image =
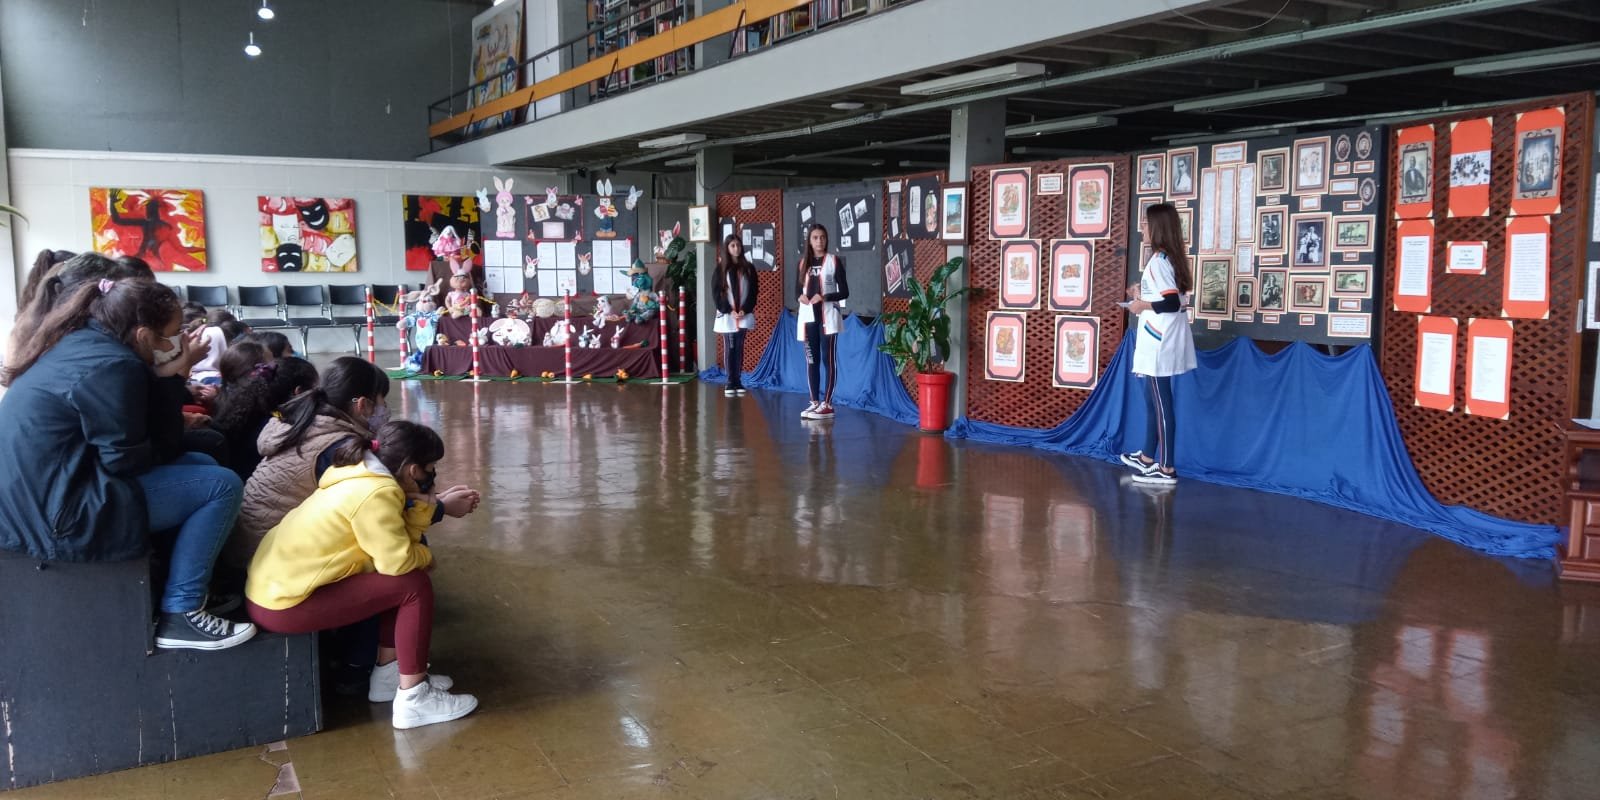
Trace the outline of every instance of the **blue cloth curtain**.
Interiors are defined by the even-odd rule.
[[[1198,352],[1199,368],[1174,380],[1177,415],[1176,465],[1182,477],[1297,496],[1410,525],[1491,555],[1553,559],[1560,532],[1553,526],[1508,521],[1461,506],[1444,506],[1433,498],[1416,474],[1395,420],[1389,396],[1370,347],[1364,345],[1332,358],[1300,342],[1269,357],[1245,339],[1236,339],[1216,350]],[[1096,389],[1078,411],[1056,428],[1038,431],[959,418],[948,433],[950,437],[1033,447],[1115,461],[1118,454],[1141,448],[1148,412],[1141,380],[1130,373],[1133,339],[1126,336]]]
[[[879,320],[868,326],[853,314],[844,318],[843,328],[836,339],[837,359],[840,381],[834,393],[835,404],[872,412],[909,425],[918,424],[918,407],[900,381],[892,359],[876,349],[883,340],[883,326]],[[756,368],[744,376],[744,386],[808,394],[804,345],[796,337],[796,317],[786,309],[777,321],[773,335]],[[714,367],[701,373],[701,380],[714,383],[726,382],[726,373]]]

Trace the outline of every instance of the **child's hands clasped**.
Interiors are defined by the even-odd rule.
[[[456,485],[442,491],[437,495],[437,500],[444,508],[446,515],[459,518],[475,511],[481,501],[481,496],[479,492],[465,485]]]

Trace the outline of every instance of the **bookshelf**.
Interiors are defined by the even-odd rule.
[[[587,0],[588,60],[597,60],[610,53],[681,25],[689,18],[689,0]],[[684,48],[674,53],[611,75],[607,79],[590,82],[589,92],[591,100],[628,91],[637,86],[648,85],[693,68],[692,48]]]
[[[852,18],[884,10],[908,0],[814,0],[809,6],[782,13],[768,20],[759,21],[734,32],[731,52],[735,56],[760,50],[794,37],[809,33]]]

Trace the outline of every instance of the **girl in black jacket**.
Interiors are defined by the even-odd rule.
[[[838,383],[835,339],[842,328],[842,308],[850,295],[843,257],[829,253],[830,245],[828,231],[821,224],[813,224],[808,228],[796,279],[798,309],[797,336],[805,344],[808,369],[807,373],[811,404],[801,413],[803,419],[830,420],[835,415],[831,400]],[[823,392],[821,386],[821,371],[825,364],[828,375],[827,390]]]
[[[152,281],[103,279],[79,287],[15,341],[0,380],[8,388],[0,403],[0,509],[0,549],[23,552],[42,561],[115,561],[142,557],[154,542],[167,558],[168,575],[161,598],[156,643],[158,647],[217,650],[239,645],[253,636],[255,626],[230,622],[207,613],[205,605],[213,564],[239,510],[242,485],[236,476],[205,455],[185,454],[172,463],[157,466],[147,424],[155,355],[181,347],[181,308],[172,290]]]
[[[724,344],[724,364],[729,376],[728,386],[724,393],[729,397],[747,393],[742,384],[742,370],[744,341],[747,331],[754,328],[758,278],[755,268],[745,255],[741,239],[734,235],[728,235],[718,256],[718,262],[713,277],[715,304],[718,312],[713,330],[722,336]]]

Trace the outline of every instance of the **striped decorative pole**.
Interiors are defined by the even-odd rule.
[[[666,316],[667,310],[665,306],[658,302],[659,336],[661,381],[662,385],[670,385],[670,368],[667,348],[668,342],[668,325]]]
[[[575,331],[571,323],[571,308],[573,300],[573,289],[568,289],[565,296],[564,318],[566,329],[566,335],[564,346],[565,382],[569,384],[573,383],[573,365],[572,352],[574,335]]]
[[[471,358],[471,379],[475,382],[481,379],[478,329],[478,321],[480,312],[477,289],[473,287],[470,294],[471,306],[469,313],[470,327],[469,339]]]
[[[686,330],[685,289],[680,284],[678,291],[678,365],[680,374],[687,371],[687,345]]]
[[[400,368],[404,369],[409,355],[408,339],[405,328],[396,328],[399,335]],[[404,286],[397,289],[396,301],[397,316],[403,320],[406,314],[406,304]]]
[[[366,352],[369,363],[376,364],[375,349],[375,323],[374,300],[371,288],[369,285],[366,291],[366,301],[365,305],[367,340]]]

